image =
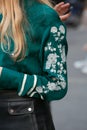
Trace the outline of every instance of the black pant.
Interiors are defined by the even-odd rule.
[[[1,93],[0,91],[0,130],[55,130],[54,127],[50,111],[49,103],[45,101],[39,100],[41,99],[27,98],[22,98],[18,96],[16,95],[18,94],[9,93],[11,94]]]

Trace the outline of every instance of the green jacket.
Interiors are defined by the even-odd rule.
[[[61,21],[58,15],[53,9],[46,5],[40,3],[35,0],[31,0],[29,1],[25,0],[26,2],[24,6],[26,15],[29,22],[29,26],[26,27],[29,28],[30,33],[30,37],[27,32],[26,34],[27,48],[27,52],[25,57],[22,61],[16,62],[11,58],[9,53],[5,53],[2,49],[1,45],[0,48],[0,64],[3,68],[0,78],[0,89],[13,89],[17,90],[18,95],[21,96],[25,96],[39,98],[49,101],[54,100],[58,100],[62,98],[66,95],[67,89],[67,69],[66,60],[67,50],[66,32],[66,28],[64,24]],[[11,44],[14,44],[13,40],[12,42],[11,40]]]

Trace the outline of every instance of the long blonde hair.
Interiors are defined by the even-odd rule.
[[[24,11],[23,13],[23,9],[20,5],[20,0],[9,0],[9,3],[8,0],[0,0],[0,4],[1,12],[3,17],[1,22],[0,25],[0,40],[1,46],[3,50],[4,51],[8,53],[10,53],[9,50],[9,49],[11,45],[10,45],[11,43],[9,39],[11,39],[9,38],[13,39],[14,43],[15,47],[14,45],[14,49],[13,54],[15,54],[10,56],[12,56],[14,60],[16,60],[20,59],[20,60],[24,58],[26,50],[26,45],[25,32],[23,26],[23,22],[25,18]],[[47,0],[39,0],[37,1],[42,2],[46,4],[50,5],[49,1]],[[7,52],[4,48],[5,44],[6,45],[8,46],[8,49]],[[22,3],[22,0],[21,1]]]

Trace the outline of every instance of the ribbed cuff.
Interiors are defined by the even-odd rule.
[[[30,76],[26,74],[24,74],[23,80],[21,86],[19,86],[18,91],[18,95],[21,96],[27,95],[31,94],[34,89],[35,89],[36,85],[36,80],[34,75],[32,76]]]

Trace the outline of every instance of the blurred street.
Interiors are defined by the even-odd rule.
[[[69,49],[68,54],[68,75],[69,81],[68,92],[64,99],[60,100],[61,101],[56,101],[52,102],[52,112],[55,126],[56,130],[87,130],[87,74],[83,74],[79,69],[74,68],[74,62],[80,60],[84,60],[84,59],[87,55],[87,51],[86,53],[83,49],[84,44],[86,44],[87,42],[87,27],[83,26],[79,26],[78,28],[68,28],[68,34],[67,36]]]

